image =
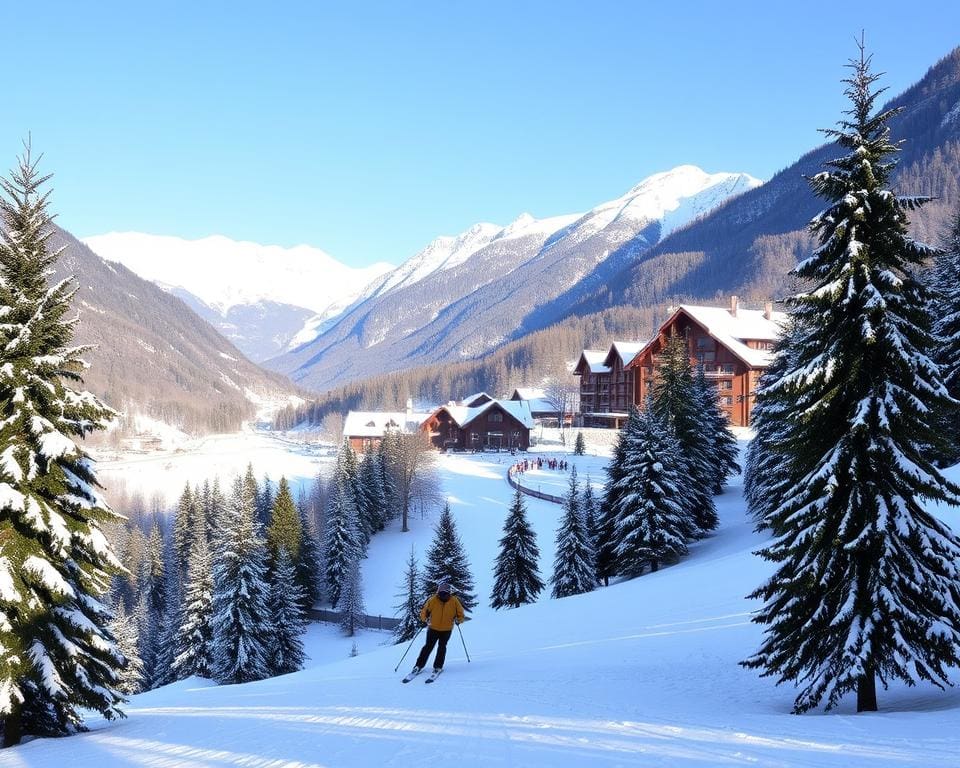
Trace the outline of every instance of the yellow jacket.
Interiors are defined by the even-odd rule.
[[[440,600],[435,593],[425,603],[420,612],[421,620],[426,622],[429,616],[429,627],[438,631],[452,631],[455,619],[458,624],[464,620],[464,610],[462,605],[455,595],[451,595],[446,602]]]

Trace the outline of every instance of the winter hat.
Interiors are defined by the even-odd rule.
[[[440,593],[446,593],[448,594],[452,592],[450,584],[445,582],[438,583],[437,592]]]

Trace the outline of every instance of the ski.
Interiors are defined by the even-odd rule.
[[[422,670],[415,668],[402,679],[402,683],[408,683],[418,675],[419,675]]]
[[[442,669],[436,670],[432,672],[430,676],[425,680],[425,684],[429,684],[435,681],[442,671]]]

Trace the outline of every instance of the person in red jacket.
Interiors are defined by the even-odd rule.
[[[436,594],[428,598],[421,610],[420,617],[424,623],[429,622],[425,644],[421,650],[413,671],[417,673],[425,666],[435,645],[439,644],[434,663],[434,671],[441,670],[445,661],[446,647],[453,630],[454,623],[459,624],[464,620],[464,609],[457,597],[452,595],[451,586],[446,582],[438,584]]]

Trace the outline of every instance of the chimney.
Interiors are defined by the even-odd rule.
[[[738,309],[739,303],[738,296],[732,294],[730,301],[730,313],[733,317],[737,317],[738,313]]]
[[[770,301],[766,301],[764,307],[764,317],[769,321],[773,321],[773,303]]]

